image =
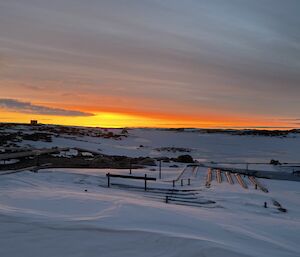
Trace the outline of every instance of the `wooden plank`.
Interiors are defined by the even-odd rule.
[[[123,178],[130,179],[145,180],[157,181],[155,180],[157,179],[153,177],[137,176],[124,175],[120,174],[112,174],[108,173],[110,174],[106,174],[106,176],[113,177]]]
[[[212,170],[210,167],[208,170],[206,181],[206,187],[210,187],[210,186],[212,179]]]
[[[222,183],[222,178],[221,171],[218,169],[216,173],[217,175],[217,179],[218,183]]]
[[[236,173],[235,176],[238,182],[243,188],[247,189],[248,187],[247,186],[240,175],[241,174]]]
[[[233,180],[231,176],[231,172],[230,174],[227,170],[225,173],[227,180],[229,184],[234,184]]]
[[[266,193],[268,193],[268,189],[261,185],[255,177],[251,176],[249,176],[249,180],[255,185],[257,185],[257,187],[261,190]]]

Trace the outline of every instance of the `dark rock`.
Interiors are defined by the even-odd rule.
[[[273,201],[273,205],[279,207],[281,207],[281,205],[278,201],[274,200]]]
[[[282,164],[278,161],[280,160],[274,160],[273,158],[270,162],[271,165],[280,165]]]
[[[166,152],[171,152],[175,153],[177,152],[188,153],[192,151],[193,150],[189,148],[175,147],[161,147],[159,148],[153,149],[159,152],[165,151]]]
[[[28,134],[24,134],[22,138],[23,140],[38,141],[48,142],[52,142],[52,135],[48,133],[43,133],[37,132],[39,133]]]
[[[98,158],[95,160],[94,161],[95,164],[98,165],[103,165],[112,166],[113,164],[113,160],[111,158],[105,157],[102,157]]]
[[[280,211],[283,212],[287,212],[287,209],[281,207],[277,209]]]
[[[152,166],[156,166],[156,163],[154,159],[147,157],[148,158],[144,158],[138,162],[139,165]]]
[[[128,130],[127,129],[123,129],[121,133],[121,134],[125,135],[123,134],[128,134]]]
[[[194,163],[194,161],[192,157],[193,156],[187,155],[181,155],[177,157],[176,161],[182,163]]]
[[[170,162],[170,158],[165,156],[161,157],[155,158],[157,161],[168,162]]]

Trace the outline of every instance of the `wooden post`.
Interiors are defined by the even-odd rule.
[[[188,178],[188,185],[190,185],[190,178]]]
[[[129,164],[130,168],[130,172],[128,173],[132,174],[132,164],[131,159]]]
[[[267,202],[264,202],[264,208],[267,208]]]
[[[145,183],[144,190],[147,191],[147,174],[145,174]]]
[[[161,179],[161,162],[163,161],[159,160],[159,179]]]
[[[169,200],[167,195],[165,201],[167,203],[168,203],[168,199]]]
[[[36,158],[36,165],[38,168],[39,164],[39,155],[37,153]]]
[[[105,174],[107,175],[108,181],[108,187],[110,187],[110,173]]]
[[[183,179],[181,179],[181,186],[183,186]]]
[[[173,180],[173,189],[175,186],[175,180]]]

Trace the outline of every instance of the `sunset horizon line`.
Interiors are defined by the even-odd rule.
[[[52,126],[76,127],[81,128],[87,128],[110,129],[160,129],[165,130],[163,129],[178,130],[184,129],[186,130],[190,129],[201,130],[258,130],[279,131],[277,130],[288,131],[299,130],[300,128],[300,127],[286,126],[227,126],[203,127],[205,126],[200,127],[184,126],[170,126],[166,127],[162,126],[112,126],[90,125],[84,125],[68,124],[50,123],[46,123],[40,122],[36,120],[38,123],[34,125],[31,124],[31,121],[36,121],[34,120],[28,120],[28,122],[18,122],[0,121],[0,124],[14,125],[37,126],[41,125]]]

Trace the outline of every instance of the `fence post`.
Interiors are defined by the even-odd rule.
[[[181,179],[181,186],[183,186],[183,179]]]
[[[188,185],[190,185],[190,178],[188,178]]]
[[[107,184],[108,182],[108,187],[110,187],[110,173],[107,173],[106,175],[108,179]]]
[[[129,164],[130,168],[130,172],[128,173],[132,174],[132,164],[131,159]]]
[[[147,191],[147,174],[145,174],[145,185],[144,190]]]
[[[175,180],[173,180],[173,189],[175,186]]]
[[[163,161],[159,160],[159,179],[161,179],[161,162]]]
[[[168,199],[169,200],[167,195],[165,201],[167,203],[168,203]]]

